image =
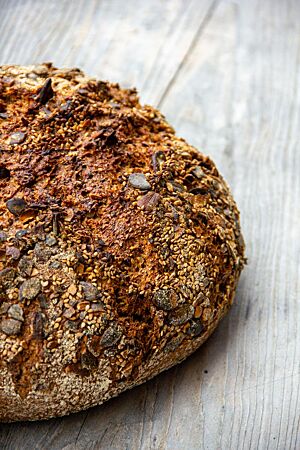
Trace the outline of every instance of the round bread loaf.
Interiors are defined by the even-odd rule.
[[[43,419],[67,414],[99,404],[127,389],[139,384],[185,359],[206,340],[231,305],[239,276],[244,263],[244,244],[240,229],[238,211],[228,188],[212,161],[178,137],[159,111],[149,106],[141,106],[135,90],[123,90],[117,85],[88,78],[78,69],[60,70],[47,63],[36,67],[0,66],[0,421]]]

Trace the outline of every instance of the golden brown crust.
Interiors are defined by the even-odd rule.
[[[228,188],[212,161],[176,136],[161,114],[150,106],[140,106],[135,90],[121,90],[118,85],[86,78],[79,69],[61,70],[46,64],[39,66],[4,66],[0,68],[0,415],[2,421],[31,420],[63,415],[100,403],[178,363],[203,343],[232,303],[237,281],[244,262],[244,246],[239,225],[239,214]]]

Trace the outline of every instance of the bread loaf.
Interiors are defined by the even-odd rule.
[[[206,340],[231,305],[239,276],[244,263],[244,244],[240,230],[238,210],[226,184],[212,161],[178,137],[159,111],[149,106],[141,106],[135,90],[123,90],[117,85],[88,78],[79,69],[63,70],[45,64],[37,66],[0,66],[0,421],[34,420],[60,416],[96,405],[151,378],[186,358]]]

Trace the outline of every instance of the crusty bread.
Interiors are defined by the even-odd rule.
[[[87,78],[79,69],[61,70],[45,64],[38,66],[0,66],[0,421],[43,419],[63,415],[99,404],[123,391],[147,380],[184,359],[205,341],[232,303],[237,281],[244,263],[244,246],[239,224],[239,214],[228,188],[211,160],[177,137],[160,112],[151,107],[140,105],[135,90],[121,90],[118,85]]]

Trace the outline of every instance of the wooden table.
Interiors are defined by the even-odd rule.
[[[0,63],[22,64],[52,61],[59,66],[79,66],[92,75],[138,88],[142,101],[158,106],[183,137],[213,158],[232,189],[240,209],[249,263],[241,278],[234,307],[208,342],[183,364],[99,407],[61,419],[39,422],[0,425],[0,449],[188,449],[260,449],[300,449],[300,305],[300,2],[296,0],[147,0],[27,0],[0,0]]]

